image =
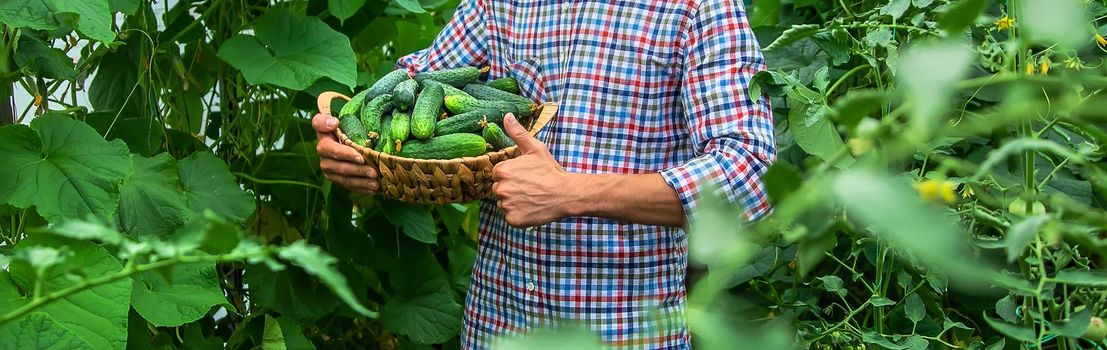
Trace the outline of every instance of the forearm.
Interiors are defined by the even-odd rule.
[[[590,216],[641,224],[680,227],[685,224],[685,213],[678,195],[664,180],[660,174],[590,174],[568,173],[563,186],[569,193],[569,200],[565,202],[567,216]]]

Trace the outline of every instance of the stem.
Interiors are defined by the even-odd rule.
[[[861,311],[865,309],[867,306],[871,305],[869,301],[867,301],[852,311],[842,320],[838,323],[831,327],[825,330],[818,336],[810,340],[809,343],[813,343],[825,337],[830,334],[835,330],[841,327],[855,316]]]
[[[321,186],[309,183],[290,180],[259,179],[248,174],[240,172],[231,172],[236,176],[240,177],[255,183],[264,184],[275,184],[294,185],[307,187],[316,189],[320,191],[324,191]]]
[[[829,97],[833,91],[849,77],[861,70],[867,68],[872,68],[868,65],[860,65],[856,67],[845,73],[825,92],[824,96]]]
[[[257,254],[259,252],[244,252],[210,256],[180,256],[143,265],[133,265],[129,264],[124,269],[109,275],[82,281],[72,286],[41,297],[35,297],[31,302],[1,316],[0,317],[0,326],[17,319],[49,303],[95,287],[128,278],[139,273],[172,266],[177,264],[188,263],[239,261]],[[272,250],[262,250],[261,254],[270,254]]]

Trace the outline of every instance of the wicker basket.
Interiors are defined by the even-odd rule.
[[[364,156],[367,164],[375,167],[379,170],[380,194],[385,197],[411,203],[430,204],[444,204],[473,201],[485,198],[491,194],[492,182],[492,169],[495,164],[518,156],[519,152],[515,146],[477,156],[443,160],[405,158],[382,153],[356,144],[347,137],[343,132],[339,130],[335,132],[340,142],[355,149]],[[556,103],[546,103],[538,106],[528,128],[532,137],[547,124],[556,114],[558,107]],[[324,92],[318,96],[318,106],[320,113],[330,115],[332,99],[339,98],[349,101],[349,97],[336,92]]]

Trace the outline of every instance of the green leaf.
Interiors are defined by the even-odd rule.
[[[55,302],[46,304],[37,310],[49,315],[66,330],[89,344],[93,349],[123,348],[127,338],[127,323],[131,289],[131,281],[122,279],[72,294]],[[122,270],[122,265],[103,248],[86,241],[79,241],[47,235],[32,235],[22,240],[15,247],[17,251],[36,246],[58,248],[65,247],[71,254],[64,262],[51,268],[45,277],[44,286],[47,291],[59,291],[78,284],[83,279],[109,275]],[[11,278],[25,290],[30,290],[38,278],[34,269],[25,264],[13,263],[10,267]],[[46,335],[56,331],[42,330]],[[24,304],[30,300],[25,299],[19,304]],[[38,336],[31,333],[25,336]]]
[[[966,74],[974,54],[971,50],[962,44],[951,42],[939,42],[918,45],[908,50],[901,59],[898,70],[898,76],[903,96],[910,101],[912,114],[906,138],[917,143],[930,138],[938,127],[943,124],[939,118],[949,109],[950,98],[955,90],[953,85]]]
[[[134,170],[124,181],[120,189],[120,201],[118,215],[121,230],[130,234],[138,236],[145,235],[164,236],[185,223],[191,215],[185,195],[182,190],[174,159],[168,153],[162,153],[149,159],[138,155],[132,155]]]
[[[69,219],[48,228],[47,233],[78,240],[99,240],[110,244],[117,245],[123,243],[123,235],[116,230],[97,222],[88,220],[75,220]]]
[[[760,0],[754,2],[749,15],[750,26],[754,28],[764,26],[775,26],[780,22],[781,8],[781,0]]]
[[[326,288],[320,285],[315,279],[311,278],[301,269],[285,269],[278,271],[264,265],[250,265],[246,270],[244,278],[249,287],[252,304],[278,311],[283,315],[303,321],[311,321],[333,311],[341,302]]]
[[[869,299],[869,303],[874,306],[879,307],[895,305],[897,303],[892,300],[885,297],[874,296]]]
[[[355,311],[370,318],[375,318],[378,314],[367,309],[356,299],[345,278],[335,267],[337,260],[323,251],[317,246],[307,244],[303,239],[281,249],[278,254],[283,259],[288,260],[300,267],[306,272],[320,279],[348,306]]]
[[[87,114],[83,121],[95,129],[109,141],[119,139],[126,143],[131,152],[144,156],[154,156],[160,148],[164,139],[163,126],[157,120],[151,117],[134,117],[126,115],[129,111],[125,111],[121,114],[116,111],[108,112],[92,112]],[[133,103],[129,103],[128,106],[138,106]],[[174,149],[182,145],[174,144]]]
[[[283,332],[278,322],[267,313],[264,317],[264,327],[262,343],[262,350],[283,350],[287,349],[285,344]]]
[[[68,330],[46,313],[40,312],[34,312],[22,319],[0,326],[0,348],[9,349],[31,349],[54,350],[89,349],[94,349],[90,344]]]
[[[921,336],[917,334],[913,334],[901,343],[907,350],[925,350],[929,349],[929,341]]]
[[[926,309],[918,293],[913,293],[907,297],[905,301],[905,314],[908,319],[917,324],[920,321],[926,316]]]
[[[62,218],[81,218],[91,215],[106,219],[114,217],[119,201],[117,185],[132,168],[126,145],[120,141],[106,142],[94,130],[85,124],[62,115],[48,115],[35,118],[29,127],[24,125],[12,125],[0,127],[0,162],[0,178],[6,179],[0,185],[0,203],[8,203],[18,207],[36,206],[37,211],[48,220],[56,221]]]
[[[929,6],[933,3],[933,0],[912,0],[912,3],[915,7],[920,8],[925,8]]]
[[[843,297],[848,293],[844,287],[844,283],[842,279],[836,276],[829,275],[827,276],[823,276],[817,277],[822,283],[823,289],[836,294],[841,297]]]
[[[828,87],[830,83],[829,80],[829,67],[824,67],[817,71],[816,71],[813,82],[815,88],[820,92],[825,94]]]
[[[845,149],[845,145],[841,137],[837,132],[832,124],[825,115],[829,109],[824,105],[809,106],[801,104],[795,104],[788,117],[789,129],[797,145],[807,153],[829,162],[834,159],[834,155]],[[839,168],[847,167],[854,162],[854,158],[848,154],[833,165]],[[815,123],[807,123],[813,119]],[[815,111],[813,116],[811,110]]]
[[[804,276],[815,267],[825,258],[827,252],[833,249],[837,243],[837,235],[833,234],[822,233],[815,237],[808,236],[798,244],[798,251],[796,257],[797,272],[800,276]]]
[[[76,76],[76,72],[73,61],[62,50],[52,47],[41,40],[25,34],[20,36],[18,44],[18,48],[14,56],[15,61],[18,66],[27,68],[33,74],[46,78],[64,80],[74,79]]]
[[[889,47],[894,39],[891,29],[884,27],[879,27],[868,32],[864,40],[867,45],[873,47]]]
[[[224,162],[209,152],[198,152],[178,161],[179,173],[187,199],[189,208],[195,213],[200,214],[206,209],[232,221],[240,222],[246,219],[255,210],[254,197],[242,190]]]
[[[328,0],[328,6],[329,12],[343,22],[357,13],[365,4],[365,0]]]
[[[404,233],[411,238],[421,242],[432,244],[437,243],[437,232],[434,221],[428,206],[411,204],[402,202],[389,200],[382,202],[382,211],[387,219],[394,225],[402,228]]]
[[[124,47],[108,53],[103,58],[97,68],[96,73],[88,87],[88,97],[94,111],[105,112],[111,116],[111,121],[115,122],[119,115],[118,111],[133,116],[141,116],[150,112],[146,110],[146,98],[144,89],[139,87],[139,68],[131,50],[138,50],[138,47]]]
[[[129,15],[133,15],[137,10],[139,6],[139,0],[109,0],[109,8],[114,12],[120,12]]]
[[[199,250],[212,254],[222,254],[230,252],[238,247],[242,241],[243,234],[240,226],[226,221],[212,212],[206,210],[203,215],[196,215],[184,225],[175,230],[169,238],[175,243],[177,249],[184,251]]]
[[[1050,328],[1049,333],[1067,337],[1078,338],[1082,336],[1090,323],[1093,315],[1091,308],[1085,308],[1082,310],[1077,312],[1064,321],[1054,322]]]
[[[811,39],[819,48],[829,56],[832,64],[837,65],[845,64],[851,58],[852,52],[852,48],[856,41],[846,30],[838,28],[830,31],[820,32],[813,35]]]
[[[254,29],[256,35],[237,34],[226,41],[219,48],[218,57],[242,72],[249,83],[254,85],[271,84],[295,90],[303,90],[320,78],[326,77],[352,88],[356,82],[355,58],[348,37],[332,29],[318,18],[303,16],[282,8],[273,8],[256,21]]]
[[[292,319],[288,317],[281,316],[275,319],[281,331],[285,348],[293,350],[314,350],[315,348],[314,344],[303,335],[303,326]]]
[[[1037,340],[1036,334],[1034,330],[1025,326],[1005,322],[1001,320],[994,319],[986,314],[982,316],[988,324],[997,331],[1002,334],[1017,340],[1029,342]]]
[[[765,58],[769,68],[775,71],[782,71],[798,77],[800,82],[804,85],[810,84],[814,80],[814,76],[817,71],[827,65],[828,53],[822,52],[820,48],[811,38],[800,40],[792,44],[764,53]]]
[[[763,51],[771,51],[794,43],[802,39],[810,37],[821,30],[820,26],[816,24],[797,24],[786,30],[769,45],[763,48]]]
[[[988,2],[985,0],[962,0],[948,9],[945,13],[940,16],[938,22],[940,27],[949,35],[954,36],[960,33],[974,21],[984,10]]]
[[[895,350],[900,350],[908,348],[902,345],[896,344],[889,341],[879,334],[874,331],[870,330],[865,330],[862,335],[862,341],[866,343],[878,345],[886,349]]]
[[[223,305],[229,310],[234,310],[225,298],[213,263],[191,263],[176,265],[165,271],[149,271],[138,274],[133,279],[131,302],[136,311],[152,324],[159,327],[175,327],[198,320],[209,312],[214,306]]]
[[[68,15],[59,18],[66,18],[61,20],[74,27],[79,32],[89,38],[106,43],[114,41],[116,36],[111,27],[112,23],[111,11],[109,9],[108,0],[52,0],[56,14],[72,14],[76,15],[76,19]]]
[[[418,0],[393,0],[393,2],[408,11],[415,13],[424,13],[426,12]]]
[[[448,267],[451,285],[454,291],[459,295],[465,295],[468,289],[470,279],[477,252],[476,250],[468,245],[460,243],[455,243],[447,253],[448,259]]]
[[[385,327],[392,330],[397,334],[408,336],[414,342],[420,344],[432,344],[444,342],[457,335],[461,327],[461,318],[462,308],[447,291],[411,297],[401,297],[389,299],[383,307],[381,321]]]
[[[908,10],[911,4],[911,0],[891,0],[881,8],[880,12],[883,14],[890,15],[894,19],[898,19],[902,17],[904,13]]]
[[[1013,323],[1017,322],[1017,318],[1016,311],[1017,306],[1011,295],[1007,295],[996,302],[995,306],[995,310],[997,314],[1004,320],[1009,323]]]
[[[1091,42],[1091,27],[1087,23],[1088,18],[1085,5],[1078,0],[1026,0],[1018,7],[1020,11],[1018,19],[1019,28],[1027,39],[1048,46],[1059,44],[1062,49],[1079,49]]]
[[[1058,283],[1093,288],[1107,288],[1107,271],[1101,270],[1084,270],[1066,269],[1057,273],[1051,280]]]
[[[789,196],[793,194],[800,185],[802,180],[800,173],[793,165],[783,161],[777,161],[772,164],[766,174],[762,178],[765,184],[765,189],[773,203],[779,203]]]
[[[1008,262],[1013,263],[1019,258],[1028,246],[1036,237],[1040,227],[1049,220],[1049,216],[1045,215],[1037,215],[1024,219],[1010,227],[1006,235],[1005,244]]]
[[[861,119],[874,113],[879,110],[886,101],[887,95],[882,92],[874,90],[862,90],[858,91],[852,91],[836,101],[832,110],[831,116],[835,120],[843,127],[849,130],[853,130]]]
[[[9,0],[0,2],[0,23],[3,23],[10,27],[18,28],[23,27],[39,30],[47,30],[56,29],[59,25],[58,21],[54,18],[53,0]]]

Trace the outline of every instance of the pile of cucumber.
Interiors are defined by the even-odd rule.
[[[488,71],[473,66],[420,73],[411,78],[403,68],[386,74],[369,88],[356,94],[339,112],[340,128],[353,142],[380,152],[408,158],[433,159],[449,159],[475,156],[512,146],[514,142],[503,132],[502,123],[505,114],[510,113],[521,119],[530,117],[537,107],[531,100],[519,95],[516,81],[510,77],[483,82],[479,78]]]

